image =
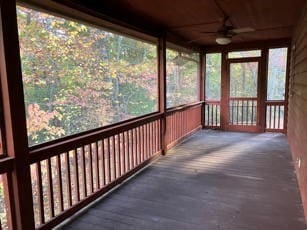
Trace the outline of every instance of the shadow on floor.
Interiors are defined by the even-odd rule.
[[[245,230],[303,230],[305,226],[301,202],[288,145],[284,135],[271,133],[255,134],[202,130],[180,145],[170,150],[166,156],[161,158],[141,173],[118,189],[105,199],[97,203],[66,225],[61,229],[158,229],[170,229]]]

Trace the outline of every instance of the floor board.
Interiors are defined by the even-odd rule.
[[[287,142],[285,136],[281,134],[268,133],[256,134],[202,130],[180,145],[170,150],[166,156],[162,157],[137,176],[122,186],[105,199],[86,210],[82,215],[74,219],[63,227],[63,229],[87,229],[91,230],[102,229],[152,229],[156,230],[167,229],[246,230],[301,230],[305,229],[304,217],[296,179]]]

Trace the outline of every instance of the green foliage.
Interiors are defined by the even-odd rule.
[[[198,57],[193,54],[188,54],[168,49],[167,48],[166,56],[167,60],[166,64],[167,76],[167,108],[173,107],[184,104],[194,102],[198,100],[198,72]]]
[[[153,112],[157,110],[157,51],[156,46],[133,39],[108,32],[89,26],[19,6],[17,10],[25,100],[27,115],[28,137],[30,145],[36,144],[110,124],[144,114]]]
[[[221,54],[219,53],[215,53],[211,54],[207,54],[206,57],[206,90],[205,88],[206,94],[206,99],[209,100],[220,100],[221,94]]]
[[[287,48],[278,48],[274,49],[270,49],[269,51],[269,55],[268,76],[268,87],[267,96],[268,100],[284,100],[285,98],[285,83],[286,79],[287,57]]]
[[[258,70],[258,63],[256,62],[249,62],[245,63],[231,63],[230,66],[230,96],[233,97],[257,97],[257,92]]]

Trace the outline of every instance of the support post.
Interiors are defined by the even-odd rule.
[[[221,129],[225,131],[228,125],[228,108],[229,88],[229,80],[227,74],[228,74],[227,57],[227,51],[223,50],[222,53],[221,73],[221,117]]]
[[[266,47],[262,49],[262,56],[259,68],[258,69],[260,72],[258,84],[259,84],[258,88],[259,96],[258,94],[259,110],[259,117],[256,119],[259,120],[259,124],[258,124],[260,129],[259,132],[265,132],[266,124],[266,104],[265,102],[267,98],[267,79],[268,59],[268,47],[267,49]]]
[[[205,73],[205,61],[204,54],[202,51],[200,54],[199,71],[199,100],[202,101],[203,101],[201,109],[201,120],[202,128],[204,128],[205,124],[204,110],[205,108]]]
[[[290,61],[292,57],[291,58],[292,52],[292,43],[290,43],[287,47],[287,60],[286,75],[285,96],[284,101],[285,99],[284,114],[284,133],[287,134],[288,120],[288,113],[289,97],[289,93],[290,75]]]
[[[161,143],[161,147],[162,155],[165,155],[166,151],[166,39],[165,35],[159,37],[158,50],[158,71],[159,79],[158,84],[159,82],[159,111],[164,114],[163,115],[163,116],[160,123],[161,131],[160,135]]]
[[[8,176],[8,185],[11,191],[10,203],[11,209],[14,213],[12,215],[12,229],[35,229],[31,185],[30,169],[28,157],[28,148],[26,124],[23,89],[22,77],[20,59],[16,12],[16,1],[12,0],[2,0],[0,4],[0,60],[1,82],[1,87],[3,110],[5,125],[5,136],[7,155],[14,158],[13,171]]]

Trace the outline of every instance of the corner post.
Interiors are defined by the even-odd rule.
[[[35,229],[34,219],[30,172],[28,148],[26,122],[24,102],[23,88],[21,66],[20,59],[18,33],[16,10],[16,0],[2,0],[0,4],[0,60],[1,82],[1,88],[5,130],[6,152],[7,155],[14,158],[13,171],[8,174],[8,183],[13,196],[9,198],[11,207],[14,212],[12,215],[12,229]]]
[[[158,50],[158,62],[159,90],[159,112],[164,114],[163,115],[160,124],[161,129],[160,132],[161,147],[162,155],[165,155],[166,151],[166,99],[166,37],[167,36],[163,35],[159,37]]]
[[[227,121],[228,115],[228,108],[229,88],[228,70],[227,59],[227,51],[223,49],[222,52],[221,72],[221,128],[222,130],[226,130],[228,125],[228,119]]]
[[[205,125],[204,111],[205,103],[205,68],[205,63],[204,52],[200,52],[199,72],[199,100],[202,101],[203,101],[201,109],[201,123],[203,129]]]
[[[259,79],[258,84],[259,84],[258,88],[259,96],[258,94],[259,110],[259,114],[258,118],[259,122],[259,128],[260,128],[259,132],[265,132],[266,124],[266,110],[267,90],[267,83],[268,63],[268,55],[269,55],[267,46],[261,49],[262,55],[262,56],[260,64],[258,71],[260,71]]]
[[[284,120],[284,132],[287,136],[288,124],[288,113],[289,99],[290,81],[290,72],[292,56],[292,43],[290,43],[287,47],[287,60],[286,75],[285,98],[284,115],[285,113]]]

